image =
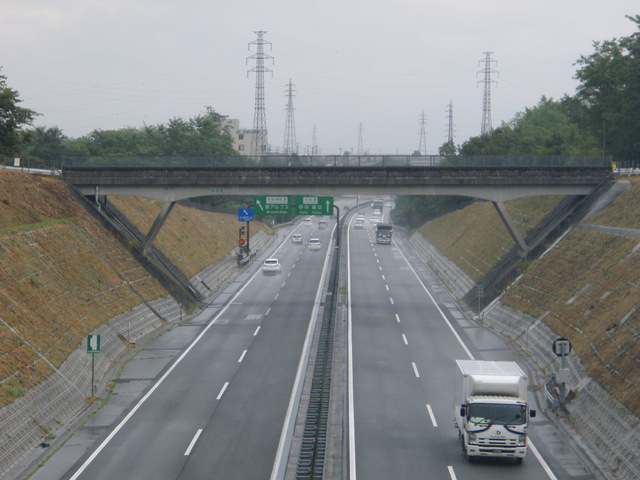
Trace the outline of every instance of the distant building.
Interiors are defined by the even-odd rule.
[[[250,129],[240,128],[239,119],[226,119],[223,124],[223,127],[226,128],[230,135],[232,136],[234,149],[242,155],[251,155],[251,148],[253,139],[258,136],[256,130]],[[266,153],[266,147],[263,147],[264,153]]]

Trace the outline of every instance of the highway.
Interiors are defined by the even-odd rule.
[[[350,480],[363,479],[371,480],[396,478],[417,479],[429,478],[459,480],[511,478],[538,480],[546,479],[591,478],[579,466],[570,470],[554,457],[551,462],[557,467],[555,472],[533,452],[536,442],[536,423],[541,424],[540,432],[547,434],[545,418],[532,419],[530,444],[535,444],[522,465],[516,465],[512,459],[477,459],[470,464],[464,455],[453,424],[453,382],[455,359],[518,360],[505,342],[485,330],[473,327],[459,315],[447,318],[446,306],[438,305],[395,241],[390,245],[375,245],[375,233],[366,216],[367,229],[361,230],[349,229],[347,245],[349,260],[349,329],[348,340],[351,360],[349,389],[350,407]],[[554,445],[543,446],[549,456]]]
[[[299,225],[291,233],[302,233],[304,244],[293,244],[288,235],[272,255],[280,260],[282,273],[264,276],[260,270],[246,278],[222,309],[208,308],[175,330],[177,336],[192,337],[162,370],[149,374],[149,387],[63,475],[48,475],[46,463],[33,479],[49,478],[80,479],[132,478],[161,480],[214,478],[283,480],[312,331],[322,297],[321,286],[328,265],[326,253],[335,222],[331,220],[326,230],[318,230],[316,218],[311,226]],[[389,245],[376,245],[368,209],[365,230],[349,228],[342,254],[348,255],[347,289],[347,364],[334,367],[348,375],[347,433],[349,444],[343,455],[349,479],[467,479],[582,480],[590,478],[542,414],[533,420],[530,435],[534,446],[521,466],[510,460],[479,460],[468,464],[453,426],[453,371],[455,358],[510,360],[518,359],[505,341],[464,319],[453,303],[444,302],[430,291],[439,288],[420,279],[417,262],[399,245],[400,237]],[[173,341],[171,336],[146,352],[150,361]],[[322,250],[308,250],[306,243],[311,236],[321,238]]]
[[[293,245],[287,239],[276,254],[282,265],[282,273],[264,276],[259,269],[224,309],[210,319],[205,311],[191,326],[206,325],[195,341],[188,346],[151,389],[98,445],[96,449],[78,462],[65,478],[78,479],[105,479],[126,478],[164,480],[212,478],[237,479],[268,479],[286,464],[286,458],[277,457],[278,448],[286,432],[292,394],[297,386],[296,379],[318,302],[318,291],[325,268],[325,258],[332,224],[325,230],[317,230],[315,225],[298,229],[307,241],[312,231],[323,243],[323,250],[311,251],[305,245]],[[286,457],[288,449],[280,447]]]

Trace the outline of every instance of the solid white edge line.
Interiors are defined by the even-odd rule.
[[[286,472],[287,460],[289,450],[291,446],[293,431],[295,427],[295,417],[294,412],[297,412],[300,400],[301,393],[304,383],[305,372],[309,357],[312,344],[313,334],[317,321],[318,313],[321,301],[321,297],[331,255],[327,253],[314,303],[308,328],[299,363],[295,381],[292,390],[287,411],[276,454],[270,480],[283,480]],[[328,247],[328,252],[333,251],[333,240],[330,240]],[[331,238],[334,236],[332,230]],[[336,227],[334,224],[334,231]]]
[[[184,456],[189,456],[198,439],[204,429],[201,428],[197,430],[197,431],[184,454]]]
[[[217,397],[216,396],[216,400],[220,400],[224,394],[229,384],[229,382],[225,382],[225,383],[221,389]]]
[[[427,408],[430,419],[432,423],[433,427],[437,427],[438,425],[431,407],[430,404],[426,404],[426,408]]]
[[[133,416],[164,381],[204,336],[217,320],[230,306],[233,302],[244,290],[258,274],[261,270],[257,270],[254,274],[236,293],[228,304],[217,313],[203,330],[176,360],[161,377],[138,402],[116,427],[110,433],[69,479],[70,480],[76,480],[88,467],[115,436]]]
[[[538,460],[543,468],[548,477],[552,480],[557,480],[557,477],[553,473],[550,468],[537,449],[528,437],[527,442],[528,446],[531,450],[534,455]]]
[[[354,398],[353,371],[353,327],[352,322],[351,271],[350,248],[350,228],[348,228],[347,239],[347,349],[348,373],[348,416],[347,421],[348,425],[349,459],[349,480],[356,480],[356,461],[355,438],[355,421]]]
[[[475,360],[475,358],[471,353],[451,324],[446,316],[420,278],[405,256],[402,251],[394,240],[392,240],[399,252],[425,292],[429,297],[434,305],[465,352],[470,360]],[[546,462],[532,442],[529,437],[527,439],[527,443],[533,453],[551,480],[557,480],[557,479]],[[449,473],[453,474],[452,466]],[[451,478],[455,478],[455,474],[454,476]]]

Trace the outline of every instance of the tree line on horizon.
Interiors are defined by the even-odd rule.
[[[640,30],[629,36],[593,43],[594,51],[589,55],[581,55],[576,62],[577,69],[575,78],[580,82],[575,94],[556,100],[542,96],[538,104],[527,108],[487,134],[470,138],[458,146],[453,141],[443,144],[438,152],[442,155],[582,155],[607,154],[620,164],[640,162],[640,46]],[[238,155],[233,146],[233,139],[223,126],[226,117],[208,106],[203,113],[189,119],[174,118],[163,124],[107,130],[97,129],[80,138],[68,138],[59,127],[30,127],[39,114],[31,109],[22,107],[19,92],[9,87],[0,69],[0,155],[10,162],[15,157],[25,158],[31,166],[57,165],[62,158],[74,156],[143,156],[147,157],[186,156],[201,157]],[[626,17],[640,29],[640,15]]]

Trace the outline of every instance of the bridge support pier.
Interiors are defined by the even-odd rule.
[[[156,237],[169,214],[175,205],[175,200],[170,202],[165,202],[161,210],[150,229],[146,235],[142,243],[142,251],[145,256],[149,254],[152,244]]]
[[[492,201],[492,203],[512,238],[518,247],[520,256],[524,258],[529,251],[529,247],[527,245],[517,226],[508,212],[503,202],[498,202]]]

